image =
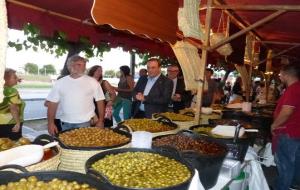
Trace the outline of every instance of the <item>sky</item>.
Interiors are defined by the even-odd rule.
[[[53,64],[58,72],[62,69],[66,58],[67,54],[58,58],[53,54],[48,53],[43,50],[39,50],[36,52],[30,49],[26,50],[17,51],[13,48],[7,47],[6,66],[8,68],[12,68],[20,72],[24,72],[24,65],[27,63],[32,63],[37,64],[41,69],[44,65]],[[100,64],[104,70],[119,70],[120,65],[130,65],[130,55],[128,52],[124,52],[121,48],[116,48],[118,49],[113,49],[109,52],[105,52],[102,61],[99,60],[99,58],[90,58],[87,64],[87,68],[89,68],[96,64]],[[8,41],[17,41],[17,39],[23,40],[25,38],[22,31],[15,30],[9,29],[8,36]],[[136,56],[137,62],[139,61],[138,55]]]

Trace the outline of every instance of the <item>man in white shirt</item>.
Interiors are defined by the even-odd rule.
[[[104,109],[104,95],[102,89],[100,85],[95,79],[84,74],[86,67],[86,62],[87,60],[77,55],[75,55],[70,57],[67,61],[67,65],[70,75],[64,77],[57,81],[50,92],[47,98],[48,104],[48,109],[47,113],[48,121],[48,130],[51,135],[53,135],[58,132],[57,127],[54,122],[56,112],[59,103],[61,113],[60,118],[62,126],[62,131],[74,128],[85,127],[90,126],[90,119],[95,116],[95,106],[93,100],[95,99],[99,111],[98,120],[95,127],[103,127]]]

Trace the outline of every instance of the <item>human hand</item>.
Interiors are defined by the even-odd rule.
[[[178,101],[177,102],[181,101],[181,95],[179,94],[174,94],[172,97],[173,102],[174,101]]]
[[[144,96],[141,92],[137,93],[136,98],[136,99],[140,101],[144,101]]]
[[[113,104],[113,102],[112,101],[108,101],[106,105],[107,106],[112,106]]]
[[[102,120],[98,120],[95,125],[95,127],[104,128],[104,122]]]
[[[16,125],[12,128],[12,132],[19,132],[21,127],[20,128],[20,123],[19,123],[15,124]]]
[[[58,131],[57,126],[53,123],[49,124],[51,123],[48,123],[48,131],[50,135],[54,135],[58,133]]]

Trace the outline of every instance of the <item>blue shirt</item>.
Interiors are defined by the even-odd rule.
[[[146,86],[144,90],[143,95],[146,96],[148,95],[151,89],[157,80],[160,76],[162,74],[157,75],[159,76],[153,77],[149,77],[148,75],[148,80]],[[145,111],[144,105],[142,102],[139,107],[139,108],[141,111]]]

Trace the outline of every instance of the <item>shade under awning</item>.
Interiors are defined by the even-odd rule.
[[[138,35],[145,35],[153,39],[157,39],[174,44],[177,39],[176,35],[177,29],[177,18],[178,4],[177,0],[153,0],[149,1],[133,0],[95,0],[92,10],[92,16],[96,24],[101,25],[108,24],[115,28],[119,30],[127,30],[132,32]]]

